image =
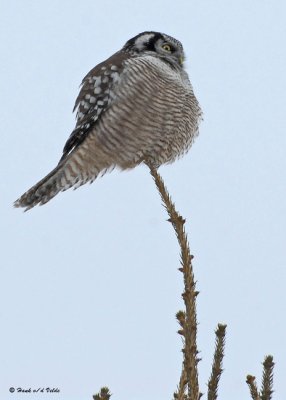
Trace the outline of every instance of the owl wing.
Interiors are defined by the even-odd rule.
[[[141,58],[137,57],[132,58],[123,52],[119,52],[95,68],[84,78],[81,90],[75,104],[77,111],[77,124],[64,148],[62,157],[56,168],[19,198],[15,203],[15,207],[24,207],[28,210],[38,204],[45,204],[60,192],[72,187],[76,188],[88,182],[92,182],[101,173],[115,166],[123,169],[132,168],[142,162],[146,155],[152,160],[158,159],[158,154],[166,149],[166,137],[161,133],[173,131],[172,127],[178,124],[181,118],[180,104],[176,106],[177,112],[169,112],[171,101],[174,97],[174,88],[170,79],[162,78],[160,69],[151,56]],[[175,98],[179,100],[182,96],[180,90],[175,90]]]
[[[64,147],[62,156],[59,163],[61,163],[67,156],[72,151],[84,141],[92,127],[103,114],[112,100],[112,96],[114,87],[119,78],[119,74],[122,72],[124,61],[127,57],[126,53],[118,52],[92,69],[84,78],[81,85],[81,89],[75,103],[73,111],[77,111],[76,116],[77,122],[74,130],[73,130]]]
[[[89,163],[91,155],[89,153],[89,141],[92,141],[90,134],[92,127],[102,116],[109,105],[113,98],[114,88],[124,67],[124,60],[129,56],[123,52],[117,52],[107,60],[99,64],[86,75],[82,82],[81,89],[75,103],[74,110],[77,110],[77,120],[75,128],[68,139],[64,147],[62,156],[57,166],[46,176],[26,192],[14,203],[15,207],[24,207],[28,210],[38,204],[45,204],[58,193],[74,186],[75,188],[95,178],[98,174],[105,166],[98,168]]]

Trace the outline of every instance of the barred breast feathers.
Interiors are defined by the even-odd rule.
[[[192,87],[185,73],[181,74],[159,59],[151,56],[144,56],[125,61],[125,68],[121,77],[121,84],[118,85],[114,103],[107,112],[110,123],[108,136],[113,137],[112,126],[116,128],[116,136],[122,138],[127,148],[122,148],[122,154],[123,161],[118,160],[118,165],[124,169],[129,155],[133,155],[138,152],[151,157],[158,166],[166,162],[171,162],[186,151],[197,134],[199,121],[201,113],[198,103],[193,93]],[[175,145],[172,151],[172,144]],[[120,127],[124,128],[125,132],[121,129]]]

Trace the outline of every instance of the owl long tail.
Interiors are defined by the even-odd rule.
[[[18,199],[14,203],[14,207],[24,207],[26,212],[27,211],[32,208],[38,204],[42,205],[46,203],[59,193],[62,189],[58,187],[59,173],[61,167],[58,166],[53,170],[45,177],[27,191]]]
[[[60,164],[55,168],[46,176],[27,191],[18,199],[15,201],[14,206],[17,207],[24,207],[26,212],[27,211],[37,205],[42,205],[46,203],[56,196],[59,192],[67,189],[72,186],[75,182],[70,182],[68,183],[65,177],[63,165]]]
[[[84,164],[83,158],[81,157],[75,152],[59,162],[59,164],[46,176],[32,187],[19,198],[15,201],[14,206],[17,207],[23,207],[27,211],[37,205],[42,205],[48,202],[60,192],[68,189],[72,187],[75,189],[88,182],[93,182],[101,171],[102,171],[104,166],[99,165],[95,166],[94,164],[88,168]]]
[[[14,204],[15,207],[23,207],[27,211],[37,205],[42,205],[48,202],[60,192],[68,189],[72,187],[75,189],[88,182],[92,183],[96,178],[110,171],[115,167],[119,167],[121,170],[133,168],[144,160],[140,151],[135,158],[133,152],[131,156],[126,152],[125,143],[111,147],[109,142],[106,141],[109,146],[103,146],[102,140],[94,129],[85,139],[80,145],[76,147],[69,153],[65,154],[60,160],[58,164],[51,172],[22,195]]]

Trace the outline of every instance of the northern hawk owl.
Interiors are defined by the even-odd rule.
[[[143,32],[132,38],[117,52],[109,58],[92,69],[83,79],[80,92],[76,100],[74,110],[77,110],[77,120],[75,128],[65,144],[62,156],[57,166],[45,177],[20,197],[15,203],[15,207],[23,207],[27,210],[38,204],[45,204],[60,192],[72,187],[76,188],[88,182],[93,182],[98,176],[115,167],[122,169],[133,168],[141,163],[146,162],[156,168],[165,163],[169,163],[188,151],[198,133],[198,127],[202,113],[187,74],[183,67],[184,55],[182,44],[177,40],[165,34],[156,32]]]

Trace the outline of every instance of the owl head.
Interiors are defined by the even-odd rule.
[[[162,33],[150,31],[146,31],[137,35],[128,41],[123,47],[123,51],[124,51],[139,55],[143,53],[151,54],[160,58],[176,66],[182,67],[185,58],[182,44],[179,41],[172,37]]]

